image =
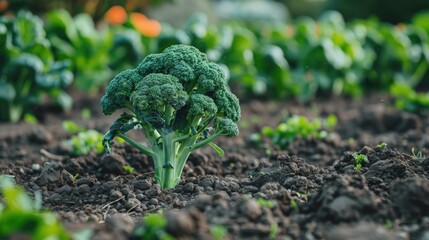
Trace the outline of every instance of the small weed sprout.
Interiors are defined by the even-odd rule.
[[[258,198],[257,200],[257,204],[261,207],[266,207],[271,209],[275,207],[275,201],[267,200],[263,198]]]
[[[411,150],[412,155],[412,159],[414,160],[421,159],[425,158],[425,156],[422,151],[415,152],[415,149],[414,146]]]
[[[225,226],[219,225],[211,225],[210,228],[210,233],[212,237],[213,240],[222,240],[225,235],[227,232],[227,230]]]
[[[299,211],[299,208],[297,203],[295,199],[292,198],[291,201],[291,205],[292,207],[295,211]]]
[[[272,240],[276,239],[276,238],[278,234],[278,224],[274,222],[274,223],[271,224],[270,229],[269,235],[269,239]]]
[[[355,165],[355,172],[359,172],[359,171],[361,168],[363,164],[364,163],[368,163],[369,161],[366,155],[362,154],[359,154],[355,152],[352,155],[353,159],[354,157]]]
[[[376,145],[377,150],[378,149],[381,149],[382,150],[387,148],[387,143],[383,142],[382,142]]]
[[[136,171],[135,168],[129,165],[126,165],[123,167],[124,171],[125,171],[129,174],[133,174],[137,172]]]

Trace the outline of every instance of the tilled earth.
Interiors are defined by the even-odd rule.
[[[97,99],[87,99],[80,105],[91,108],[93,115],[91,120],[81,121],[78,113],[59,116],[47,112],[39,125],[17,124],[0,124],[0,173],[14,176],[17,182],[30,193],[42,191],[44,207],[55,212],[68,229],[75,231],[87,228],[94,229],[93,239],[132,239],[132,231],[141,224],[142,215],[163,211],[167,220],[167,232],[177,239],[212,239],[211,227],[221,225],[228,229],[223,239],[413,239],[423,240],[429,239],[429,157],[429,119],[427,115],[416,115],[394,109],[391,99],[379,96],[371,96],[358,100],[336,98],[319,100],[310,105],[292,101],[286,103],[253,101],[241,103],[243,113],[240,136],[235,138],[220,138],[217,142],[225,151],[225,155],[220,159],[211,148],[204,148],[190,155],[180,183],[176,189],[162,190],[153,180],[153,169],[151,161],[148,157],[126,144],[115,144],[112,154],[90,154],[86,156],[75,156],[68,154],[61,142],[70,136],[61,129],[61,121],[69,119],[102,132],[106,131],[113,118],[101,116]],[[263,126],[276,126],[286,112],[314,117],[335,113],[339,120],[334,132],[324,139],[298,139],[285,151],[280,151],[265,138],[260,144],[253,141],[252,134],[260,131]],[[367,155],[369,161],[357,173],[354,168],[353,151]],[[125,165],[130,165],[136,169],[136,173],[130,174],[123,170]],[[375,147],[380,142],[388,143],[386,148]],[[143,137],[137,133],[135,137]]]

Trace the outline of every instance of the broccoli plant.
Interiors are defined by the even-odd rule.
[[[178,184],[186,161],[191,152],[207,144],[211,146],[222,156],[223,150],[212,142],[217,136],[236,136],[239,132],[237,124],[241,114],[238,98],[228,90],[224,72],[217,64],[208,61],[207,56],[192,46],[180,45],[174,45],[167,48],[161,53],[147,56],[137,68],[121,72],[110,82],[101,101],[103,113],[109,115],[119,109],[126,108],[132,113],[123,113],[114,123],[104,137],[103,144],[108,153],[115,137],[122,138],[130,144],[153,158],[155,170],[155,180],[163,188],[173,188]],[[124,134],[132,129],[142,129],[151,146],[145,146]]]

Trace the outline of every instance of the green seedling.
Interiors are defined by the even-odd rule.
[[[91,118],[91,113],[90,109],[86,108],[83,108],[81,111],[81,117],[83,120],[87,120]]]
[[[415,148],[414,147],[411,149],[412,157],[414,160],[421,159],[425,158],[425,156],[422,151],[415,152]]]
[[[85,129],[74,122],[70,120],[67,120],[62,122],[62,127],[65,132],[70,133],[77,133],[85,130]]]
[[[298,212],[299,211],[299,207],[295,199],[293,198],[292,197],[290,204],[291,202],[291,205],[294,211]]]
[[[208,61],[207,56],[194,47],[182,45],[175,45],[165,49],[163,53],[148,55],[137,68],[121,72],[110,82],[101,101],[103,113],[109,115],[118,110],[124,108],[128,109],[131,113],[124,113],[115,122],[104,136],[103,145],[109,154],[113,138],[117,137],[121,138],[144,153],[152,157],[155,169],[155,180],[163,188],[174,188],[179,182],[185,164],[190,153],[206,145],[211,146],[221,157],[224,151],[212,141],[219,136],[235,136],[239,133],[237,123],[241,114],[238,98],[228,90],[224,71],[216,64]],[[143,131],[150,145],[146,146],[129,137],[126,132],[133,129],[139,129]]]
[[[275,202],[270,200],[267,200],[263,198],[258,198],[257,200],[257,204],[262,207],[266,207],[271,209],[275,207]]]
[[[225,226],[219,225],[211,225],[210,228],[210,233],[212,237],[213,240],[222,240],[224,236],[225,236],[227,232],[227,228]]]
[[[262,134],[272,139],[273,143],[280,147],[282,149],[286,149],[296,138],[300,137],[306,139],[313,138],[311,137],[319,138],[323,138],[327,136],[327,132],[322,129],[327,128],[332,129],[337,121],[335,116],[331,115],[325,119],[315,119],[314,121],[310,121],[304,116],[297,115],[293,115],[282,122],[275,128],[267,127],[262,128]]]
[[[389,230],[393,229],[394,225],[393,221],[389,219],[388,218],[385,222],[385,228]]]
[[[79,172],[78,174],[77,172],[76,174],[72,176],[72,180],[74,184],[80,176]]]
[[[386,149],[387,147],[387,143],[383,142],[379,143],[377,146],[376,144],[376,148],[381,149]]]
[[[82,132],[80,132],[76,135],[72,136],[71,139],[65,141],[63,145],[70,146],[71,146],[71,153],[77,155],[84,155],[88,154],[92,151],[93,151],[98,154],[102,153],[103,151],[102,141],[103,139],[103,134],[102,134],[95,130],[86,130]]]
[[[272,223],[270,227],[269,238],[271,240],[275,240],[278,234],[278,224],[274,222],[275,223]]]
[[[102,134],[95,130],[90,129],[88,130],[78,125],[72,121],[63,121],[63,128],[66,132],[73,133],[77,133],[67,140],[63,142],[63,145],[71,148],[70,151],[73,154],[80,155],[84,155],[88,154],[92,151],[98,154],[103,152],[103,147],[102,142],[103,138],[103,134]]]
[[[125,165],[123,168],[128,174],[132,174],[136,173],[136,172],[135,168],[129,165]]]
[[[38,123],[38,122],[37,118],[33,115],[29,113],[26,113],[24,116],[24,121],[29,124],[34,125]]]
[[[364,163],[368,163],[369,161],[366,155],[362,154],[357,154],[359,153],[354,152],[352,155],[353,158],[355,163],[355,171],[358,172],[359,172],[359,171]]]
[[[143,220],[143,224],[139,227],[135,229],[133,235],[140,238],[140,239],[163,240],[173,240],[174,238],[166,232],[167,222],[167,220],[162,214],[158,213],[156,214],[150,214],[144,217]]]
[[[21,188],[16,185],[9,177],[4,176],[0,176],[0,188],[3,201],[0,205],[0,239],[33,239],[37,240],[48,239],[66,240],[70,239],[70,236],[57,219],[53,213],[40,211],[41,203],[41,197],[40,193],[35,195],[36,196],[35,200],[31,199],[29,195]]]

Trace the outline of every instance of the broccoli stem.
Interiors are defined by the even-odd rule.
[[[182,137],[177,137],[177,132],[173,132],[169,133],[164,132],[161,134],[162,142],[162,149],[159,149],[159,146],[156,146],[157,150],[157,155],[153,157],[155,169],[155,179],[160,185],[162,189],[169,188],[174,188],[180,181],[180,177],[185,165],[186,161],[190,154],[189,147],[196,143],[195,142],[199,135],[195,136],[188,136],[188,138],[182,142],[177,141],[178,138],[182,139]]]
[[[174,188],[177,181],[177,177],[175,174],[176,160],[176,144],[173,140],[173,134],[167,134],[169,133],[165,134],[162,134],[163,153],[162,162],[163,163],[161,173],[161,188]]]
[[[117,137],[119,137],[123,139],[127,142],[134,147],[135,147],[144,153],[150,156],[155,156],[156,154],[156,153],[147,147],[143,145],[142,145],[131,138],[129,137],[125,134],[121,132],[118,132],[117,135]]]

